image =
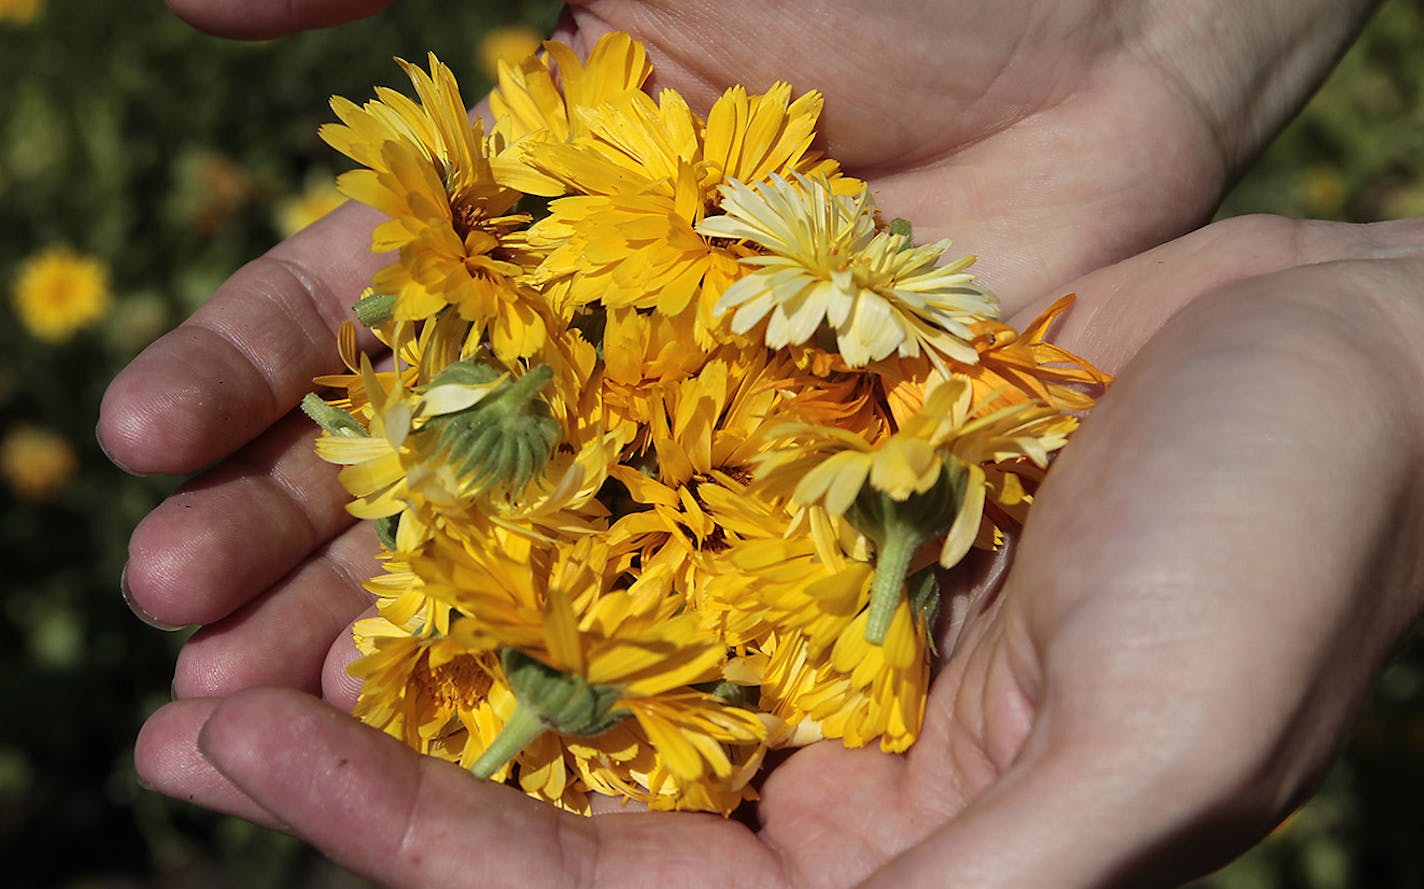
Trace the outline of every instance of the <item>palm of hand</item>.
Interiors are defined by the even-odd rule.
[[[986,257],[981,266],[1010,309],[1023,308],[1077,275],[1183,230],[1209,209],[1226,169],[1205,120],[1169,87],[1156,84],[1118,36],[1087,27],[1095,10],[1027,3],[956,17],[953,50],[938,46],[922,17],[863,6],[800,7],[789,26],[748,4],[741,41],[729,41],[724,29],[737,10],[650,7],[611,0],[580,5],[561,36],[577,44],[613,28],[647,41],[662,85],[676,86],[704,107],[726,82],[783,79],[827,93],[826,143],[851,172],[870,177],[888,214],[912,217],[923,237],[952,236]],[[401,885],[458,885],[469,852],[461,834],[499,829],[492,787],[440,781],[442,764],[423,763],[346,723],[333,724],[290,695],[241,694],[203,729],[205,750],[223,768],[220,776],[196,756],[196,738],[221,697],[258,684],[318,690],[325,651],[363,604],[355,581],[374,572],[369,531],[349,528],[340,508],[344,495],[311,453],[304,421],[289,418],[162,508],[136,533],[131,575],[136,601],[162,620],[211,623],[185,650],[174,686],[186,698],[156,715],[140,741],[139,765],[158,786],[262,820],[277,815],[345,861]],[[632,886],[690,872],[708,883],[840,885],[854,881],[949,822],[1027,752],[1022,746],[1035,721],[1051,631],[1077,598],[1035,590],[1026,579],[993,600],[982,588],[931,693],[923,739],[904,759],[824,743],[790,756],[765,783],[758,834],[711,817],[638,815],[571,824],[522,805],[512,790],[498,799],[510,822],[533,826],[519,849],[566,845],[561,858],[541,859],[551,871]],[[268,333],[226,307],[265,289],[303,332],[276,334],[311,352],[371,267],[361,260],[368,219],[349,212],[243,272],[189,330],[157,345],[110,393],[105,439],[121,460],[145,469],[181,471],[210,462],[284,414],[321,368],[308,354],[281,366],[253,351]],[[234,430],[181,438],[167,457],[154,457],[226,371],[243,386],[234,409],[247,415]],[[166,369],[203,330],[217,333],[235,353],[199,366],[188,397],[152,405],[154,394],[172,388]],[[311,807],[343,794],[359,796],[366,808],[366,833]],[[1027,542],[1014,577],[1043,579],[1062,550]],[[509,852],[489,857],[489,873],[522,885],[529,857]],[[960,843],[994,842],[993,814],[960,826]],[[1178,293],[1146,310],[1152,327],[1189,295]],[[1074,645],[1101,662],[1105,653],[1078,633]],[[252,550],[275,553],[269,564],[252,566]],[[582,856],[594,836],[604,841],[597,855]]]

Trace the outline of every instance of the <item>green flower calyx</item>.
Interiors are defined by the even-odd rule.
[[[475,497],[496,489],[519,493],[543,470],[560,439],[562,430],[539,394],[553,379],[552,370],[544,364],[529,369],[522,377],[502,385],[465,409],[432,417],[423,428],[422,435],[436,438],[431,454],[449,466],[463,493]],[[466,360],[447,367],[426,388],[428,392],[444,386],[486,386],[498,378],[497,372],[480,361]]]
[[[545,732],[551,730],[567,735],[596,736],[627,718],[629,713],[616,707],[624,691],[616,686],[590,684],[582,678],[553,668],[517,650],[505,649],[501,654],[501,662],[517,702],[515,711],[502,730],[470,768],[477,777],[486,780]]]
[[[966,487],[966,471],[952,455],[946,455],[938,478],[928,490],[899,500],[867,484],[861,490],[845,518],[877,545],[876,564],[865,634],[867,642],[878,645],[883,643],[900,600],[915,552],[927,542],[948,532],[958,514],[964,499]]]

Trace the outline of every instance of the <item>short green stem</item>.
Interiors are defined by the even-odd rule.
[[[905,579],[912,557],[923,541],[923,534],[913,527],[906,525],[887,534],[877,553],[874,579],[871,588],[871,596],[864,638],[872,644],[879,645],[883,643],[902,595]]]
[[[471,770],[476,777],[487,780],[547,730],[548,726],[538,712],[522,703],[518,703],[514,712],[495,738],[472,765]]]

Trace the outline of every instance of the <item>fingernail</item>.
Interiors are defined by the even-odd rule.
[[[167,623],[156,618],[139,605],[134,598],[130,585],[127,579],[127,563],[121,572],[120,584],[123,597],[126,604],[136,617],[146,624],[156,629],[167,632],[172,632],[182,629],[184,625],[176,625]]]
[[[142,478],[148,476],[148,474],[134,471],[112,455],[106,446],[96,424],[95,435],[95,439],[101,451],[104,455],[111,463],[122,471],[131,476]]]

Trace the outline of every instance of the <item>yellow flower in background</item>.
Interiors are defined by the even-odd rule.
[[[41,7],[41,0],[0,0],[0,22],[12,22],[18,24],[27,24],[33,21],[37,16]]]
[[[542,36],[526,25],[508,25],[488,30],[479,42],[476,55],[480,70],[492,81],[498,77],[500,64],[517,65],[539,51]]]
[[[299,194],[284,198],[279,204],[274,215],[278,232],[284,238],[289,237],[320,219],[338,207],[346,200],[332,179],[313,175]]]
[[[705,236],[747,241],[761,251],[740,261],[754,269],[726,289],[713,312],[731,313],[730,330],[743,335],[765,321],[764,343],[773,349],[806,343],[823,331],[833,335],[838,353],[853,368],[895,355],[904,358],[922,354],[970,365],[977,359],[970,322],[999,316],[997,300],[965,271],[974,260],[968,256],[937,268],[935,264],[950,245],[947,240],[920,247],[910,246],[908,236],[877,229],[875,206],[866,187],[855,198],[839,195],[828,180],[793,174],[790,180],[775,174],[766,182],[748,185],[734,179],[722,187],[722,215],[702,219],[696,230]]]
[[[63,436],[48,430],[22,425],[10,429],[0,443],[0,475],[20,498],[32,501],[47,501],[65,484],[75,477],[79,468],[78,459],[72,446]]]
[[[1346,182],[1338,170],[1329,166],[1318,164],[1304,170],[1301,175],[1300,189],[1307,208],[1312,215],[1334,217],[1340,213],[1350,195]]]
[[[111,299],[107,266],[97,258],[80,254],[66,247],[48,249],[27,259],[22,265],[13,290],[13,302],[20,323],[33,337],[52,343],[62,342],[84,327],[98,320],[108,311]]]

